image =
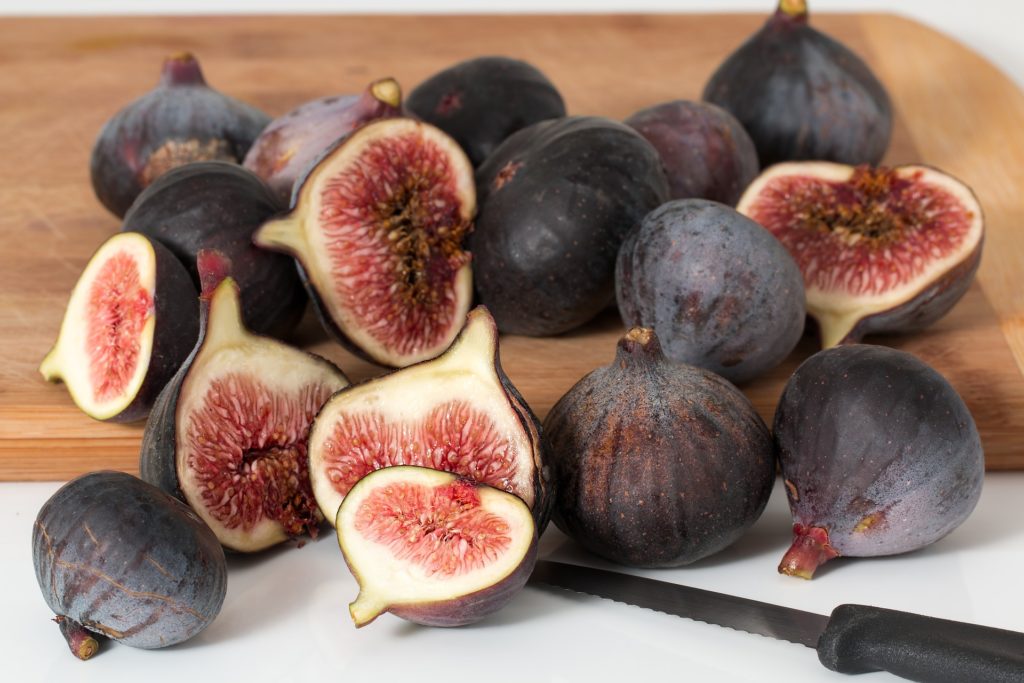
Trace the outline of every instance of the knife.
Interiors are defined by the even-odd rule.
[[[530,581],[588,594],[683,617],[796,643],[815,649],[822,664],[835,672],[853,674],[884,670],[906,679],[928,683],[1024,683],[1024,633],[863,605],[845,604],[836,607],[829,616],[628,574],[551,561],[537,561]]]

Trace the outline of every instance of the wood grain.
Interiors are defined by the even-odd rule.
[[[621,117],[661,100],[697,97],[713,67],[760,24],[763,17],[743,15],[658,16],[328,17],[13,19],[0,21],[0,121],[6,152],[0,160],[0,437],[0,479],[60,479],[100,467],[134,471],[142,426],[96,423],[76,410],[62,387],[43,383],[36,367],[56,335],[67,296],[90,254],[119,224],[93,198],[88,177],[88,152],[102,123],[121,106],[153,86],[163,56],[184,49],[198,53],[210,84],[277,115],[314,96],[358,91],[373,78],[392,74],[408,87],[454,61],[475,55],[501,53],[526,58],[541,67],[562,90],[571,113]],[[952,40],[911,21],[890,15],[819,15],[814,23],[863,55],[888,86],[899,116],[888,162],[924,161],[953,173],[974,186],[985,209],[989,233],[978,282],[950,315],[923,335],[870,339],[914,352],[945,374],[964,396],[980,427],[990,468],[1024,468],[1024,301],[1018,272],[1024,256],[1020,226],[1024,221],[1024,96],[997,70]],[[580,331],[551,339],[502,338],[502,357],[508,373],[540,416],[584,373],[610,360],[622,327],[611,311]],[[815,348],[807,338],[784,365],[744,389],[767,420],[787,377]],[[356,380],[381,372],[328,341],[312,319],[305,320],[297,341],[334,359]]]

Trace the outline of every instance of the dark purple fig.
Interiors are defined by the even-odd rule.
[[[43,360],[38,370],[48,382],[64,381],[75,404],[93,419],[127,422],[144,418],[149,412],[159,393],[185,360],[198,335],[198,308],[196,291],[185,268],[164,246],[139,233],[125,232],[109,238],[90,259],[71,294],[56,343]]]
[[[486,56],[460,62],[430,77],[411,92],[406,103],[407,108],[418,117],[444,130],[461,145],[474,166],[478,166],[511,134],[536,122],[566,116],[565,105],[557,89],[540,70],[525,61],[497,56]]]
[[[740,384],[756,377],[785,360],[802,336],[806,316],[802,273],[782,244],[758,224],[725,205],[700,199],[670,201],[649,214],[624,241],[617,260],[616,288],[619,311],[626,325],[653,327],[669,359],[704,367]]]
[[[85,660],[97,651],[98,641],[89,634],[99,634],[133,647],[152,649],[170,646],[190,639],[205,629],[219,613],[226,594],[226,563],[222,548],[209,528],[188,507],[145,482],[122,472],[104,471],[83,475],[61,487],[40,509],[33,528],[32,549],[36,577],[41,590],[75,656]]]
[[[837,556],[862,557],[898,554],[922,548],[947,535],[968,517],[980,497],[984,472],[982,445],[972,416],[955,390],[940,374],[910,353],[874,345],[848,345],[822,351],[805,361],[788,381],[775,414],[774,432],[794,523],[794,541],[779,567],[781,573],[810,579],[819,565]]]
[[[401,91],[397,82],[390,77],[372,82],[361,95],[324,97],[305,103],[271,122],[253,143],[244,160],[244,165],[265,180],[280,202],[287,207],[291,200],[295,183],[323,152],[338,139],[370,121],[380,118],[401,115]]]
[[[215,161],[189,163],[171,170],[143,191],[126,214],[122,230],[138,231],[164,244],[179,258],[189,271],[198,289],[200,285],[196,261],[200,250],[216,250],[229,258],[232,268],[231,275],[241,289],[243,317],[247,327],[257,333],[278,337],[286,337],[302,319],[307,297],[292,258],[255,247],[252,240],[254,231],[282,209],[265,184],[254,174],[236,164]]]
[[[203,251],[198,259],[203,286],[200,340],[187,361],[161,393],[147,423],[141,444],[140,471],[142,478],[188,504],[208,524],[224,547],[252,553],[305,533],[315,537],[322,520],[310,489],[306,443],[311,422],[329,396],[349,383],[342,372],[325,359],[247,331],[242,322],[238,286],[227,276],[232,267],[220,254]]]
[[[614,301],[615,256],[626,234],[640,222],[644,215],[667,199],[668,187],[657,151],[639,133],[621,123],[598,117],[570,117],[536,124],[511,135],[477,171],[477,193],[481,206],[476,228],[469,241],[478,296],[489,307],[503,332],[540,336],[563,333],[587,322]]]
[[[197,60],[190,53],[181,53],[170,57],[164,62],[159,85],[115,114],[103,127],[92,151],[91,160],[91,178],[94,191],[103,205],[118,217],[123,216],[140,192],[165,172],[177,166],[194,161],[219,160],[241,163],[251,144],[271,119],[253,107],[208,87],[203,77]]]
[[[759,169],[757,153],[752,140],[744,128],[729,112],[713,104],[678,99],[642,110],[623,121],[643,135],[659,152],[669,184],[671,199],[704,198],[733,206],[749,183],[757,176]]]
[[[421,467],[397,466],[377,470],[360,479],[341,503],[336,520],[337,535],[344,557],[359,585],[359,595],[348,607],[355,625],[361,628],[386,611],[417,624],[451,627],[473,623],[502,608],[523,588],[536,562],[538,535],[528,506],[512,494],[445,472]]]
[[[809,26],[806,0],[780,0],[777,10],[760,31],[753,35],[718,67],[704,89],[703,99],[723,107],[737,118],[753,139],[762,168],[787,160],[818,159],[850,164],[878,164],[888,148],[893,122],[892,105],[883,86],[863,61],[845,46]]]
[[[437,356],[452,342],[462,325],[472,300],[472,270],[462,242],[471,229],[476,206],[472,166],[454,140],[432,125],[404,117],[392,117],[368,123],[336,143],[297,185],[295,202],[289,214],[268,221],[255,235],[256,245],[294,255],[324,329],[355,352],[378,364],[402,367]]]
[[[662,355],[654,330],[633,327],[619,342],[615,362],[590,373],[567,392],[548,413],[543,428],[550,452],[557,493],[553,519],[557,527],[592,553],[622,564],[640,567],[682,566],[716,553],[733,543],[757,520],[768,501],[775,475],[775,448],[766,426],[746,397],[722,377],[697,367],[673,363]]]
[[[332,396],[316,417],[308,438],[311,486],[324,518],[333,520],[345,496],[359,480],[376,469],[393,465],[414,465],[449,471],[519,496],[533,512],[539,531],[543,532],[549,516],[552,497],[550,474],[542,454],[538,420],[504,373],[499,360],[496,324],[484,307],[477,307],[468,314],[465,325],[451,347],[438,357],[349,388]]]
[[[944,316],[967,291],[979,266],[984,238],[984,220],[978,200],[965,184],[937,169],[915,165],[888,167],[849,166],[824,162],[780,163],[762,173],[745,192],[736,208],[772,232],[792,254],[804,276],[808,313],[816,320],[823,348],[859,341],[866,334],[881,332],[909,332],[924,328]]]

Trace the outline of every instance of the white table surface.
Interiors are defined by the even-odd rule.
[[[477,625],[456,629],[421,628],[387,614],[359,631],[351,623],[346,607],[358,591],[329,529],[319,541],[258,556],[230,558],[227,597],[221,614],[203,634],[177,647],[147,652],[108,642],[94,659],[81,663],[70,654],[36,585],[30,551],[31,528],[37,511],[59,484],[0,484],[0,606],[0,644],[5,682],[45,681],[114,683],[118,681],[173,682],[388,682],[447,683],[648,681],[781,683],[854,680],[876,683],[898,679],[882,672],[851,679],[824,669],[809,648],[562,591],[528,586],[506,608]],[[958,530],[925,550],[892,558],[833,560],[810,582],[779,575],[775,568],[789,541],[789,516],[781,486],[777,486],[761,520],[732,548],[687,568],[636,573],[825,614],[842,602],[871,604],[1024,631],[1024,473],[991,473],[976,511]],[[552,527],[542,538],[541,556],[610,567],[586,555]]]

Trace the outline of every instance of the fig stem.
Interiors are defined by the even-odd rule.
[[[791,546],[784,556],[778,568],[779,573],[804,579],[810,580],[818,567],[829,560],[839,556],[839,552],[834,549],[830,544],[827,530],[820,527],[806,527],[797,523],[794,527],[794,540]]]
[[[387,606],[369,594],[364,590],[360,590],[356,600],[349,605],[350,614],[356,627],[360,628],[370,623],[386,610]]]
[[[60,380],[62,376],[60,365],[58,349],[59,345],[59,338],[58,343],[48,352],[41,362],[39,370],[45,380],[51,382],[55,382]]]
[[[94,634],[79,623],[63,615],[54,617],[53,621],[57,623],[72,653],[77,658],[84,661],[95,655],[99,649],[99,643]]]
[[[180,52],[167,58],[163,64],[160,81],[160,86],[175,86],[206,85],[198,62],[190,52]]]
[[[663,356],[660,343],[653,329],[642,327],[633,327],[619,340],[616,360],[621,365],[630,364],[640,359],[657,359]]]
[[[779,12],[793,18],[807,18],[808,12],[806,0],[779,0],[778,11]]]
[[[856,313],[852,314],[835,313],[830,311],[817,310],[812,314],[818,325],[822,349],[828,349],[839,345],[847,341],[854,341],[850,336],[862,316]]]
[[[369,87],[369,92],[374,99],[390,106],[397,109],[401,104],[401,90],[397,81],[393,78],[389,77],[375,81]]]
[[[305,253],[305,235],[302,229],[302,222],[300,217],[291,214],[265,222],[253,235],[253,242],[256,246],[277,251],[283,251],[293,255]]]

